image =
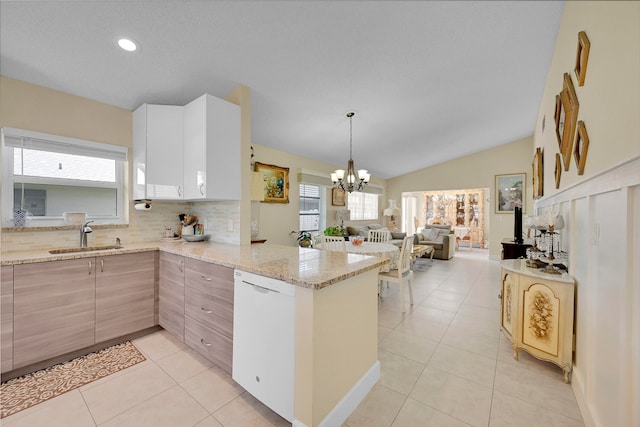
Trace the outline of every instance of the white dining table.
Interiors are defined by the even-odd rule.
[[[347,253],[375,256],[389,259],[390,263],[381,267],[380,271],[387,272],[393,269],[397,269],[400,253],[400,249],[395,245],[388,243],[383,243],[363,242],[359,245],[355,246],[352,242],[348,241],[345,244]]]

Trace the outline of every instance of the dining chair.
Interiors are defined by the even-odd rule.
[[[346,246],[344,237],[338,236],[331,236],[321,235],[321,249],[331,251],[346,252]]]
[[[312,232],[311,235],[312,247],[316,247],[320,245],[322,240],[321,241],[322,233],[319,231],[314,231],[316,232]]]
[[[379,286],[379,295],[382,295],[384,283],[398,283],[399,285],[402,308],[402,312],[405,313],[404,283],[407,282],[410,296],[410,305],[413,305],[413,297],[412,284],[413,272],[411,269],[411,255],[413,244],[413,236],[406,236],[403,241],[398,268],[387,272],[381,272],[378,274]]]
[[[389,242],[391,236],[389,231],[387,230],[369,230],[368,233],[367,241],[369,242],[378,243],[385,243]]]

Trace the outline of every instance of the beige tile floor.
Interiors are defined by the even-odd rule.
[[[489,260],[485,249],[460,249],[451,261],[434,260],[425,272],[415,272],[414,306],[402,315],[396,288],[389,289],[379,305],[379,359],[381,363],[381,378],[367,397],[345,423],[343,427],[504,426],[584,426],[570,386],[563,383],[561,370],[553,365],[535,360],[522,351],[520,361],[514,361],[509,343],[499,334],[499,263]],[[171,427],[184,426],[210,427],[285,426],[290,425],[233,382],[229,375],[188,349],[163,330],[133,342],[148,358],[144,362],[2,420],[1,425],[9,427],[65,426]]]

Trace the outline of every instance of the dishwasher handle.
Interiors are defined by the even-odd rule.
[[[266,288],[266,287],[261,286],[242,280],[242,283],[249,285],[257,292],[265,294],[268,294],[273,292],[276,293],[280,293],[278,290]]]

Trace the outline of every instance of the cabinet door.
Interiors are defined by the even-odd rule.
[[[13,266],[2,266],[0,269],[0,286],[1,284],[0,297],[1,323],[0,322],[1,335],[0,348],[1,372],[7,372],[13,369]]]
[[[185,297],[184,274],[185,260],[183,256],[160,252],[159,273],[159,325],[177,337],[184,342],[184,317]]]
[[[72,260],[14,265],[14,369],[89,346],[94,344],[95,316],[95,258],[90,258]]]
[[[184,183],[185,199],[194,200],[202,199],[225,200],[240,200],[240,150],[241,146],[240,131],[240,106],[210,95],[206,94],[184,106]]]
[[[134,165],[133,192],[135,199],[147,198],[152,199],[179,200],[183,198],[183,107],[179,106],[144,104],[133,113],[133,161]]]
[[[137,253],[98,257],[96,267],[96,343],[154,326],[155,282],[155,257],[154,252],[141,252]]]
[[[521,309],[522,335],[520,340],[524,348],[536,357],[552,361],[565,369],[571,366],[573,326],[574,285],[552,280],[545,280],[529,277],[520,277],[520,287],[519,304]]]

